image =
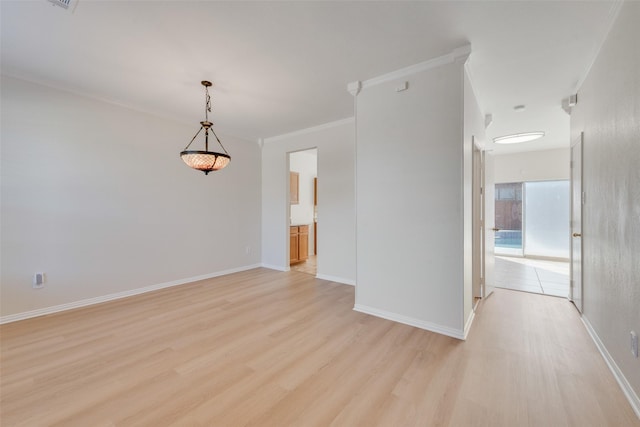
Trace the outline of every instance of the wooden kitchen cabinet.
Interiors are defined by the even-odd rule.
[[[290,229],[290,264],[298,262],[298,227],[293,225]]]
[[[290,226],[290,264],[291,264],[308,260],[309,232],[309,225],[301,225],[299,226]]]
[[[303,226],[299,226],[298,241],[298,260],[303,261],[307,260],[309,255],[308,251],[309,245],[309,228],[308,224]]]

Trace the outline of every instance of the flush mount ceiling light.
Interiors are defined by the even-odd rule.
[[[540,131],[536,132],[523,133],[508,135],[494,138],[493,141],[498,144],[510,144],[521,143],[535,140],[541,138],[546,134]]]
[[[206,101],[205,106],[205,120],[200,122],[201,127],[191,141],[180,154],[183,161],[190,167],[197,170],[203,171],[207,176],[209,172],[219,170],[225,167],[229,164],[231,158],[212,128],[213,123],[208,120],[208,112],[211,112],[211,98],[207,89],[213,85],[208,81],[202,81],[201,83],[205,88]],[[203,129],[205,130],[204,136],[205,140],[205,147],[204,151],[200,150],[188,150],[190,146]],[[224,152],[224,153],[209,151],[208,142],[209,132],[211,132]]]

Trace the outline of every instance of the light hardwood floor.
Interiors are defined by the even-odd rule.
[[[499,289],[480,305],[469,339],[465,342],[352,311],[355,288],[317,279],[303,273],[257,269],[90,307],[1,326],[0,425],[13,426],[393,426],[640,426],[639,422],[582,325],[574,308],[565,300]]]

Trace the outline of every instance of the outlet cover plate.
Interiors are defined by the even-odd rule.
[[[34,273],[32,285],[33,288],[38,289],[43,287],[44,286],[45,278],[45,274],[43,273],[37,272],[39,273]]]

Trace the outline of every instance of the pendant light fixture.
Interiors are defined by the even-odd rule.
[[[205,106],[205,120],[200,122],[201,127],[191,141],[180,154],[183,161],[190,167],[197,170],[203,171],[207,176],[209,172],[219,170],[227,166],[230,162],[231,158],[212,128],[213,123],[208,120],[208,112],[211,112],[211,98],[207,89],[213,85],[208,81],[202,81],[201,83],[205,88],[206,101]],[[189,150],[190,146],[204,128],[205,146],[204,151],[200,150]],[[208,143],[209,132],[211,132],[222,149],[224,153],[209,151]]]

